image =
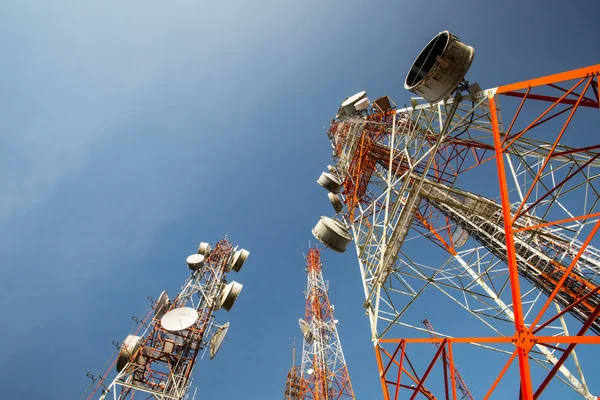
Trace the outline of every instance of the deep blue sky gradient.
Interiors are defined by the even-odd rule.
[[[201,240],[215,243],[227,233],[232,241],[252,252],[237,280],[246,286],[231,313],[220,312],[219,321],[232,321],[226,343],[214,361],[203,360],[197,365],[195,385],[201,387],[198,399],[281,399],[286,374],[291,364],[291,340],[300,336],[296,320],[304,314],[304,253],[313,239],[310,231],[320,216],[332,214],[325,192],[314,182],[330,160],[330,148],[324,130],[343,98],[364,89],[374,98],[387,93],[401,105],[410,99],[402,84],[411,62],[430,38],[446,28],[477,50],[468,78],[485,88],[598,63],[598,2],[530,1],[491,2],[477,1],[378,2],[274,1],[58,1],[4,0],[0,6],[0,86],[1,90],[0,201],[0,301],[4,311],[0,341],[4,346],[0,365],[3,399],[77,399],[89,383],[84,373],[99,370],[114,349],[110,341],[122,341],[131,327],[131,315],[139,315],[164,288],[174,295],[188,274],[184,261]],[[353,251],[340,255],[323,253],[341,338],[357,399],[381,399],[381,390],[366,317],[358,268]],[[477,381],[477,366],[463,365],[468,383]],[[437,325],[459,323],[442,314]]]

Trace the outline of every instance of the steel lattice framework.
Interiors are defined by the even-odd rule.
[[[332,306],[329,301],[328,290],[322,275],[322,267],[319,250],[315,248],[310,248],[307,257],[307,276],[305,323],[301,369],[301,381],[305,382],[304,399],[325,400],[355,400],[354,394],[338,334]]]
[[[462,400],[466,399],[469,400],[474,400],[465,382],[459,372],[455,365],[453,368],[453,373],[455,378],[455,382],[456,388],[459,392],[459,399]],[[430,322],[426,319],[421,322],[429,332],[431,338],[437,339],[438,337],[434,332],[433,328]],[[451,362],[448,354],[446,354],[443,360],[445,369],[449,368]],[[435,347],[439,349],[441,343],[434,343]]]
[[[333,121],[327,133],[333,147],[336,172],[343,180],[343,209],[338,215],[349,227],[356,246],[367,311],[380,372],[384,399],[397,399],[400,394],[433,398],[435,389],[456,400],[453,359],[458,356],[457,347],[469,354],[484,352],[489,359],[488,376],[478,384],[487,399],[501,387],[526,399],[539,398],[553,382],[562,381],[585,399],[594,399],[585,380],[585,357],[574,352],[576,345],[600,345],[600,295],[599,290],[600,257],[596,235],[600,222],[598,177],[600,172],[598,125],[598,77],[600,65],[588,67],[485,90],[471,88],[470,92],[433,105],[413,98],[412,107],[375,112]],[[429,331],[418,326],[413,310],[431,302],[464,320],[429,338]],[[407,349],[422,352],[422,343],[439,343],[439,347],[429,362],[408,357]]]
[[[301,377],[301,367],[297,366],[293,366],[288,373],[286,380],[286,385],[284,391],[284,400],[303,400],[306,395],[306,384],[305,380]]]
[[[129,361],[111,380],[109,376],[114,375],[113,368],[117,365],[118,355],[109,362],[103,372],[98,376],[97,383],[86,398],[91,400],[100,389],[100,399],[126,399],[143,398],[180,400],[188,397],[194,367],[198,358],[209,345],[209,340],[220,326],[215,322],[214,312],[221,307],[227,274],[231,269],[236,248],[226,238],[221,240],[205,259],[201,268],[193,271],[181,288],[179,294],[167,304],[164,311],[157,315],[157,305],[155,301],[142,320],[138,320],[138,327],[132,334],[142,336],[141,344],[131,356]],[[195,323],[188,328],[177,331],[166,330],[161,324],[160,316],[167,312],[182,307],[190,307],[196,310],[199,316]]]
[[[284,391],[284,400],[304,400],[306,393],[306,383],[302,376],[301,367],[296,365],[296,351],[295,340],[294,340],[292,356],[292,367],[288,373],[286,380],[286,385]]]

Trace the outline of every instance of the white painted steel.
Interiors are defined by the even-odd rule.
[[[481,246],[473,247],[477,242],[458,230],[454,231],[455,247],[466,247],[443,265],[429,263],[429,250],[414,230],[407,232],[413,222],[406,211],[424,203],[426,191],[434,202],[442,202],[458,208],[452,198],[431,197],[436,186],[422,179],[429,173],[430,161],[437,152],[440,144],[452,143],[452,136],[461,132],[484,146],[493,148],[488,98],[495,95],[495,89],[481,91],[462,101],[451,98],[436,104],[417,99],[412,106],[396,111],[393,124],[382,144],[389,153],[389,158],[375,170],[369,184],[369,199],[357,207],[352,220],[346,212],[342,217],[353,233],[365,297],[364,302],[374,342],[386,337],[406,337],[405,328],[420,330],[407,322],[407,310],[413,305],[427,300],[429,289],[436,288],[476,320],[496,335],[512,328],[514,319],[511,299],[506,290],[508,276],[504,262]],[[594,151],[576,152],[561,143],[556,146],[555,155],[549,162],[538,186],[556,187],[567,173],[585,164],[587,178],[569,188],[571,205],[558,198],[548,198],[539,204],[539,216],[549,210],[556,220],[575,217],[583,211],[590,213],[599,210],[597,180],[600,164]],[[553,145],[523,137],[510,146],[506,153],[511,194],[517,208]],[[582,247],[580,233],[589,230],[590,222],[576,222],[542,230],[533,240],[541,246],[548,242],[567,259],[573,259]],[[338,130],[346,136],[330,135],[333,147],[338,146],[334,159],[338,171],[347,171],[357,149],[357,143],[370,121],[356,118],[341,121]],[[559,370],[562,379],[583,398],[590,400],[594,398],[589,392],[574,354]],[[600,251],[590,245],[581,256],[579,264],[580,272],[595,279],[600,276]],[[539,289],[529,287],[522,295],[526,324],[530,323],[545,298]],[[557,362],[555,351],[537,344],[531,354],[532,362],[545,369]],[[576,321],[567,318],[547,326],[548,335],[569,335],[562,323],[572,323],[571,332],[577,329]],[[496,194],[486,197],[478,196],[465,198],[465,203],[475,200],[479,214]],[[501,353],[511,350],[499,345],[471,345]],[[532,210],[529,224],[543,223]],[[393,167],[401,163],[406,166],[406,172]],[[395,246],[408,233],[403,247]],[[536,201],[535,189],[529,203]],[[474,191],[484,186],[474,183]],[[568,209],[574,203],[577,211]],[[517,223],[527,223],[522,217]]]
[[[209,315],[209,319],[202,322],[206,328],[201,331],[197,329],[184,331],[183,334],[173,333],[162,333],[165,337],[151,339],[150,335],[155,331],[162,332],[161,320],[170,313],[165,313],[162,318],[136,319],[140,324],[135,330],[143,339],[141,346],[145,347],[139,350],[140,356],[136,357],[135,362],[122,355],[119,365],[123,369],[107,376],[103,383],[90,385],[83,397],[96,398],[93,394],[99,394],[100,399],[126,399],[131,395],[161,399],[183,400],[189,397],[189,388],[192,382],[190,378],[195,364],[186,359],[181,346],[185,345],[189,354],[195,353],[200,355],[201,350],[210,351],[210,332],[214,332],[214,311],[220,307],[224,287],[223,283],[226,278],[227,268],[235,252],[235,248],[226,239],[219,242],[209,257],[204,257],[204,268],[191,273],[181,287],[179,292],[172,301],[177,308],[189,306],[195,310],[201,310]],[[171,360],[179,360],[169,366],[171,372],[165,384],[150,386],[146,383],[139,381],[138,370],[167,360],[154,361],[147,357],[141,357],[141,354],[154,354],[156,349],[161,349],[170,354]],[[161,295],[156,305],[151,306],[143,315],[153,315],[161,308],[156,306],[162,304]],[[235,287],[233,293],[239,295],[239,287]],[[147,348],[146,344],[154,341],[160,341],[152,343],[153,347]],[[131,367],[121,365],[130,362]],[[155,343],[163,343],[157,347]],[[181,324],[175,328],[182,328]]]

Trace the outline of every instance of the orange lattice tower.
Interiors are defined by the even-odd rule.
[[[306,393],[306,383],[302,376],[301,367],[296,365],[296,350],[295,339],[294,341],[292,353],[292,367],[288,373],[286,381],[286,385],[284,391],[284,400],[304,400]]]
[[[365,303],[380,371],[384,399],[419,396],[433,399],[435,390],[452,399],[455,375],[439,365],[446,358],[486,359],[486,369],[478,369],[478,397],[505,398],[519,393],[523,400],[555,395],[567,386],[584,399],[595,399],[591,392],[600,390],[596,381],[585,381],[585,372],[594,371],[600,337],[600,253],[596,234],[600,226],[600,143],[594,131],[598,125],[598,65],[484,90],[464,79],[474,57],[474,50],[446,30],[435,37],[420,53],[406,77],[405,88],[420,96],[411,98],[411,106],[398,109],[387,95],[372,102],[363,91],[345,100],[327,132],[334,152],[334,164],[317,181],[327,189],[337,217],[322,217],[312,233],[328,247],[341,252],[354,240],[364,289]],[[431,338],[420,326],[420,310],[432,306],[454,323],[438,326],[440,336]],[[418,350],[421,365],[407,364],[407,350]],[[439,349],[425,362],[425,343],[439,343]],[[584,344],[589,347],[578,356],[573,349]]]
[[[355,400],[354,394],[336,326],[338,321],[334,319],[333,307],[330,303],[328,295],[328,288],[323,278],[319,250],[311,247],[306,258],[307,262],[307,273],[306,304],[305,319],[299,321],[303,337],[303,347],[301,375],[306,384],[305,398],[317,400]]]
[[[461,400],[474,400],[466,384],[453,361],[449,356],[448,352],[442,350],[442,354],[445,371],[451,371],[454,375],[454,386],[449,390],[453,390],[453,396],[457,397],[455,390],[458,390],[458,398]],[[431,337],[435,339],[440,338],[435,332],[430,322],[426,318],[422,322],[428,331]],[[442,346],[439,342],[434,343],[435,347],[439,350]]]

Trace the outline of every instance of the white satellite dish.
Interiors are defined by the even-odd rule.
[[[314,369],[311,368],[307,370],[307,374],[310,375],[312,375],[314,373]]]
[[[217,329],[211,338],[209,343],[210,351],[210,359],[213,359],[216,355],[221,346],[224,339],[227,333],[229,326],[229,322],[228,322]]]
[[[334,322],[335,325],[339,324],[339,320],[335,319]]]
[[[204,255],[200,254],[193,254],[189,256],[188,256],[186,260],[189,269],[194,271],[199,269],[203,267],[204,265]]]
[[[303,319],[299,319],[299,326],[304,338],[309,345],[313,343],[314,340],[313,335],[307,323]]]
[[[220,307],[226,309],[224,310],[230,311],[237,298],[241,292],[243,285],[237,282],[233,281],[231,283],[227,284],[223,290],[221,297],[221,302]]]
[[[228,270],[229,270],[233,269],[234,271],[239,272],[249,255],[249,251],[248,251],[244,249],[240,249],[235,252],[233,256],[229,265]]]
[[[192,326],[197,320],[199,316],[197,311],[195,309],[188,307],[180,307],[182,308],[177,308],[168,312],[162,317],[161,322],[162,327],[166,330],[174,332],[184,330]]]
[[[162,317],[166,312],[168,308],[170,300],[168,295],[166,291],[163,291],[160,295],[157,301],[155,309],[155,318],[157,319],[161,319]]]

